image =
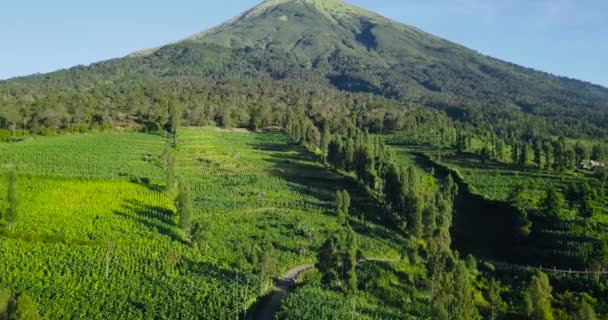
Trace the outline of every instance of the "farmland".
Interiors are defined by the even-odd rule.
[[[159,318],[233,318],[248,308],[268,284],[259,277],[258,257],[265,243],[269,243],[276,266],[275,274],[301,263],[313,261],[317,248],[326,236],[339,228],[334,213],[334,194],[338,186],[352,192],[354,210],[370,210],[374,205],[364,190],[351,180],[329,172],[300,147],[291,144],[283,134],[186,128],[178,134],[176,174],[193,185],[195,215],[193,221],[203,227],[202,240],[195,247],[187,242],[178,227],[173,193],[163,191],[162,155],[166,142],[161,136],[130,133],[109,133],[31,138],[23,142],[1,145],[0,150],[3,171],[14,167],[19,174],[18,184],[19,214],[13,229],[4,228],[0,237],[0,254],[5,262],[0,267],[0,287],[31,295],[44,317],[50,319],[78,318],[103,319],[112,314],[120,314],[132,319]],[[366,255],[398,257],[407,241],[377,225],[357,219],[353,221],[360,238],[361,248]],[[1,210],[6,210],[6,177],[0,180]]]

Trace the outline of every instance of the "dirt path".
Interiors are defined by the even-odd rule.
[[[283,298],[287,293],[295,288],[296,282],[302,273],[315,267],[313,264],[306,264],[295,267],[283,274],[279,280],[275,281],[275,286],[269,296],[265,298],[264,302],[256,313],[253,319],[258,320],[274,320]]]

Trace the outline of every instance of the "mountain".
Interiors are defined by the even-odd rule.
[[[3,110],[10,108],[6,102],[22,99],[14,94],[15,89],[34,100],[59,92],[88,92],[98,86],[125,83],[148,83],[161,80],[184,81],[259,81],[262,77],[277,82],[290,82],[336,89],[344,92],[363,93],[387,98],[405,105],[421,105],[446,111],[453,119],[479,125],[483,124],[496,131],[527,131],[521,125],[533,122],[539,131],[574,136],[602,136],[608,132],[608,89],[588,83],[539,72],[492,58],[407,25],[401,24],[369,11],[335,0],[268,0],[230,21],[181,41],[158,48],[139,51],[127,57],[43,75],[10,80],[0,83],[0,93],[5,93]]]

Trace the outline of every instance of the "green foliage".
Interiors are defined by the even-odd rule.
[[[10,290],[4,289],[0,291],[0,320],[37,320],[41,319],[37,309],[37,307],[33,300],[27,294],[22,294],[15,300],[11,294]]]
[[[35,304],[29,296],[21,294],[17,300],[16,305],[16,309],[11,317],[16,320],[36,320],[41,319]]]
[[[491,279],[489,283],[487,294],[487,300],[489,304],[490,309],[490,313],[489,320],[495,320],[503,312],[505,308],[505,304],[502,298],[501,293],[501,283],[495,279]]]
[[[14,306],[14,300],[12,297],[11,291],[7,289],[3,289],[1,290],[0,291],[0,320],[9,320],[10,314],[12,313]]]
[[[585,303],[582,303],[577,313],[576,318],[576,319],[581,320],[596,320],[598,319],[594,310],[593,307],[588,304],[589,303],[583,302]]]
[[[317,262],[315,266],[322,275],[322,283],[329,288],[336,289],[341,289],[347,292],[352,292],[356,290],[358,285],[356,272],[357,260],[357,256],[359,248],[356,234],[350,226],[346,226],[342,234],[332,236],[326,240],[317,253]]]
[[[524,293],[525,312],[531,319],[538,320],[550,320],[554,319],[551,303],[552,295],[552,288],[549,282],[547,275],[539,271],[537,274],[533,275]]]
[[[192,192],[189,183],[181,179],[178,184],[178,195],[176,200],[176,204],[177,212],[179,219],[179,227],[190,239],[191,235],[190,230],[191,228],[193,212]]]
[[[7,194],[8,202],[8,211],[6,215],[6,220],[9,226],[9,229],[13,230],[19,214],[19,200],[17,191],[18,177],[15,172],[9,172],[8,177],[8,196]]]
[[[164,151],[162,156],[163,160],[163,167],[165,175],[165,191],[170,192],[174,187],[176,181],[175,174],[175,162],[176,162],[174,149],[168,144],[167,144]]]
[[[564,208],[565,204],[565,199],[563,195],[559,192],[552,188],[547,191],[547,193],[542,201],[541,206],[542,210],[545,215],[550,216],[558,217]]]
[[[260,276],[260,286],[259,295],[262,296],[266,291],[272,279],[273,275],[276,274],[278,269],[277,262],[275,255],[275,251],[274,247],[271,242],[266,241],[264,244],[258,254],[258,264],[256,268]]]

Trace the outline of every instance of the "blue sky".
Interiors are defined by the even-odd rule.
[[[139,49],[153,47],[177,40],[222,22],[257,4],[259,0],[226,0],[222,1],[180,0],[169,1],[151,0],[2,0],[0,17],[0,79],[40,72],[47,72],[62,68],[123,56]],[[439,36],[495,57],[555,74],[576,78],[608,86],[608,1],[600,0],[349,0],[350,3],[375,11],[398,21],[415,26]]]

